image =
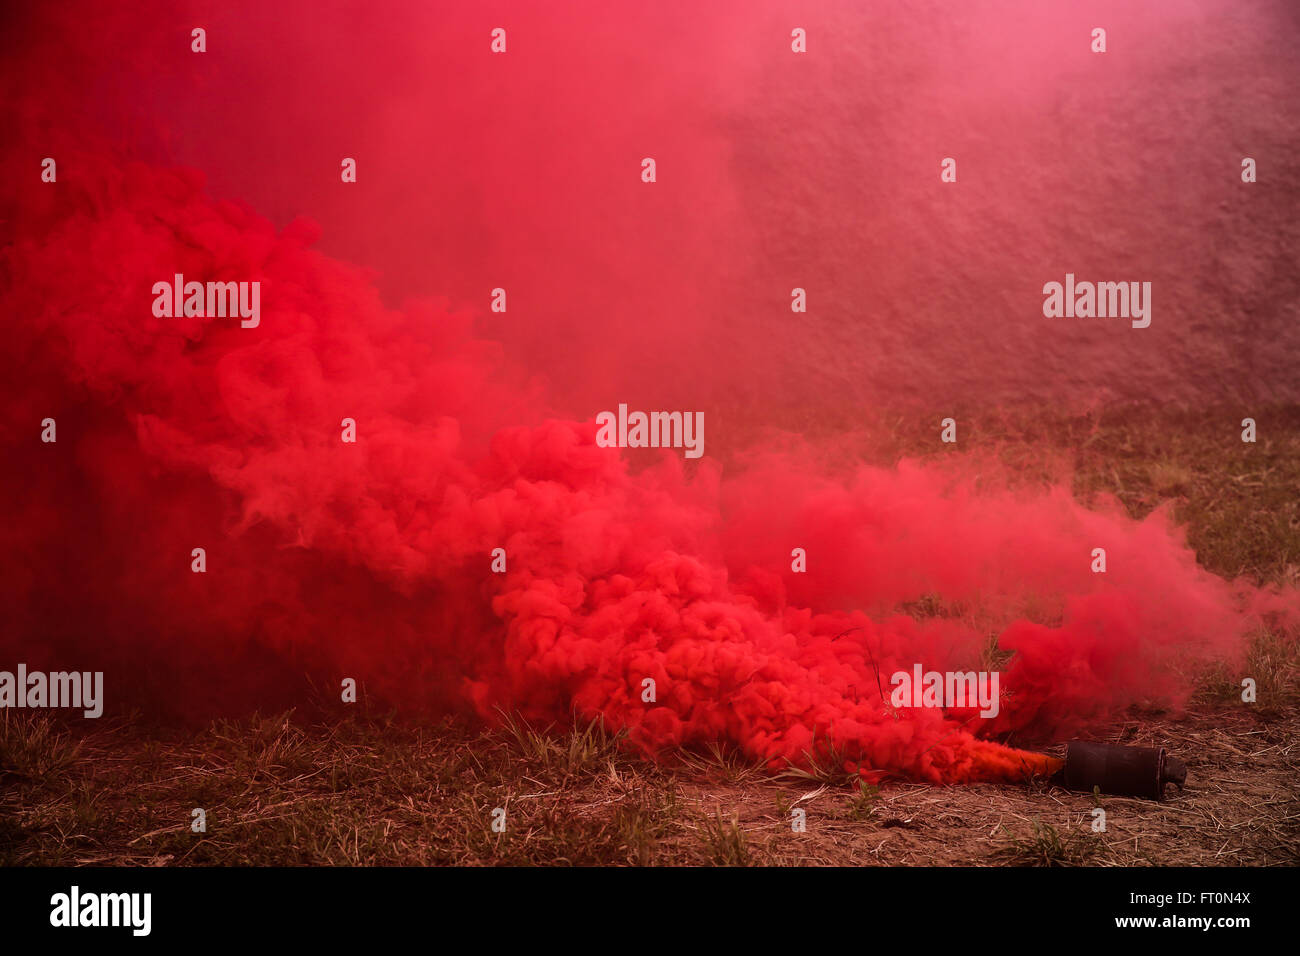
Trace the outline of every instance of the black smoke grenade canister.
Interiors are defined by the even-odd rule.
[[[1095,788],[1112,795],[1142,797],[1155,800],[1164,800],[1166,783],[1174,783],[1181,791],[1186,781],[1186,765],[1180,760],[1168,755],[1164,748],[1133,747],[1076,740],[1068,743],[1062,777],[1066,789],[1088,792]]]

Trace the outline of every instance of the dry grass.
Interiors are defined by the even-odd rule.
[[[215,725],[199,736],[165,736],[124,725],[83,738],[75,757],[56,774],[10,781],[0,799],[0,862],[7,864],[425,865],[436,864],[892,865],[897,864],[1024,865],[1294,864],[1300,862],[1300,801],[1295,784],[1300,756],[1300,719],[1294,714],[1268,716],[1239,707],[1197,710],[1181,717],[1120,722],[1098,739],[1168,747],[1189,763],[1189,788],[1165,803],[1069,792],[1037,782],[1030,786],[816,785],[748,770],[744,779],[725,779],[688,760],[673,769],[641,761],[615,746],[592,748],[588,728],[521,738],[512,729],[475,733],[450,723],[416,728],[382,719],[300,727],[288,715]],[[25,722],[30,737],[66,754],[69,742],[48,717]],[[207,833],[191,832],[191,810],[207,810]],[[1092,832],[1094,805],[1106,810],[1106,832]],[[506,809],[506,832],[492,832],[491,812]],[[792,831],[793,809],[806,813],[806,833]]]
[[[539,729],[508,713],[497,730],[362,717],[321,725],[286,714],[215,722],[199,733],[152,728],[139,721],[76,723],[76,736],[50,717],[0,712],[0,864],[242,865],[613,864],[646,865],[1271,865],[1300,863],[1300,803],[1296,786],[1300,740],[1296,648],[1265,628],[1255,636],[1248,656],[1265,704],[1244,705],[1226,668],[1189,675],[1199,689],[1191,709],[1182,715],[1133,713],[1093,732],[1094,738],[1166,747],[1189,764],[1189,788],[1166,803],[1068,792],[1042,783],[941,788],[907,784],[866,785],[842,772],[843,762],[829,744],[815,747],[806,770],[772,777],[721,744],[658,766],[635,757],[601,723]],[[982,441],[1023,482],[1053,480],[1056,455],[1069,455],[1076,496],[1114,495],[1136,517],[1169,500],[1204,565],[1222,574],[1295,586],[1300,564],[1300,408],[1259,412],[1261,443],[1242,447],[1234,427],[1241,415],[1115,412],[1080,419],[964,420],[963,442]],[[877,457],[942,455],[928,424],[899,421],[881,437]],[[931,596],[913,610],[927,616],[968,614]],[[190,829],[194,808],[207,811],[207,832]],[[1091,830],[1096,806],[1106,811],[1106,831]],[[506,832],[491,828],[495,808],[506,811]],[[791,829],[795,810],[805,813],[806,833]]]

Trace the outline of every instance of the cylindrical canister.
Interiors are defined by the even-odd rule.
[[[1065,788],[1078,791],[1091,791],[1095,788],[1112,795],[1141,797],[1163,801],[1166,783],[1175,783],[1181,790],[1186,778],[1186,767],[1181,761],[1168,755],[1164,748],[1136,747],[1073,740],[1068,744],[1062,773]]]

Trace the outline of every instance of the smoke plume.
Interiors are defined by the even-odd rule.
[[[565,346],[560,331],[607,323],[589,289],[577,291],[545,349],[495,339],[482,312],[413,290],[381,292],[375,271],[317,251],[322,229],[304,218],[278,226],[246,204],[212,197],[200,173],[151,158],[116,113],[108,133],[60,129],[47,106],[81,101],[76,81],[47,71],[43,96],[16,96],[7,111],[26,148],[5,154],[4,181],[20,184],[5,204],[0,310],[5,322],[1,549],[13,559],[0,584],[7,619],[0,654],[39,669],[104,669],[109,700],[193,717],[302,698],[307,677],[333,694],[341,677],[355,677],[369,695],[406,711],[467,713],[490,721],[502,709],[540,721],[602,718],[650,754],[724,741],[773,768],[832,753],[852,769],[946,782],[1015,777],[1029,757],[994,741],[1047,742],[1141,699],[1177,704],[1186,697],[1188,665],[1239,654],[1262,596],[1206,573],[1161,511],[1144,521],[1079,506],[1064,488],[1043,493],[982,481],[955,455],[947,466],[828,464],[819,442],[794,436],[694,464],[675,452],[637,457],[596,445],[594,417],[571,413],[577,396],[606,395],[605,408],[629,399],[597,352],[585,354],[587,378],[575,385],[538,372]],[[988,721],[971,712],[892,708],[888,680],[896,670],[991,670],[1006,651],[1000,714]],[[649,243],[632,248],[619,225],[606,252],[615,276],[640,254],[685,268],[651,298],[673,316],[662,326],[689,352],[692,310],[708,311],[704,299],[671,293],[699,283],[703,248],[666,249],[686,207],[655,211]],[[196,281],[260,281],[263,313],[256,329],[230,319],[154,317],[152,286],[177,274]],[[542,188],[526,224],[556,228],[528,236],[532,255],[580,255],[554,197]],[[709,182],[729,161],[715,129],[699,141],[693,189],[724,219],[735,196]],[[449,230],[471,236],[501,221],[495,200],[446,203]],[[163,17],[144,33],[150,43],[185,43],[188,29]],[[746,250],[715,250],[718,273],[749,276]],[[749,344],[719,374],[769,369]],[[935,597],[961,613],[917,617],[902,611]],[[450,241],[430,269],[447,276],[463,265]],[[583,110],[559,101],[546,119],[566,129]],[[58,183],[37,182],[39,158],[58,155]],[[1109,573],[1092,574],[1089,553],[1106,548]],[[808,573],[791,573],[791,549],[807,550]],[[191,573],[191,550],[206,549],[207,573]],[[536,263],[523,274],[521,301],[544,269]],[[57,421],[57,443],[38,440],[44,418]],[[348,148],[321,148],[330,174]],[[356,421],[357,443],[340,441],[342,420]],[[495,548],[507,553],[505,574],[489,570]],[[637,200],[611,191],[624,220]],[[690,75],[680,74],[662,95],[676,98]],[[615,327],[610,342],[637,341]]]

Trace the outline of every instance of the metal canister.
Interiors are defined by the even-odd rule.
[[[1075,740],[1068,744],[1062,776],[1066,789],[1089,792],[1095,788],[1112,795],[1142,797],[1155,800],[1164,800],[1166,784],[1172,783],[1182,789],[1186,780],[1186,766],[1182,761],[1168,755],[1164,748],[1135,747]]]

